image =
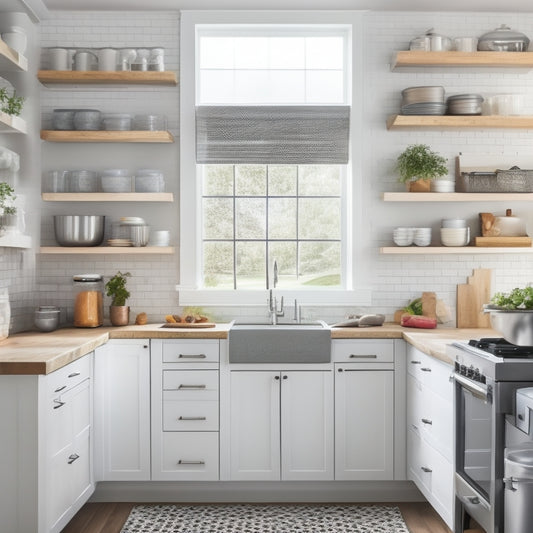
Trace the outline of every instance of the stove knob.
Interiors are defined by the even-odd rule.
[[[467,371],[467,369],[465,365],[460,365],[460,374],[462,375],[466,375]]]
[[[474,374],[474,367],[471,365],[467,370],[466,375],[467,377],[472,378]]]
[[[454,367],[456,372],[460,372],[460,366],[462,366],[458,363],[460,362],[455,361]]]
[[[480,382],[484,384],[486,384],[486,379],[485,375],[481,374],[480,377]]]
[[[481,381],[481,375],[478,367],[474,369],[473,379],[476,381]]]

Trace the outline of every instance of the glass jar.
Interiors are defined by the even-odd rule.
[[[100,327],[103,323],[103,290],[104,288],[102,275],[96,274],[84,274],[73,276],[74,288],[74,327]]]

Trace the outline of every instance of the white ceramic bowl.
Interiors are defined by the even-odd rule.
[[[467,221],[464,219],[442,219],[441,223],[441,227],[444,228],[466,228],[467,226]]]
[[[441,228],[440,233],[441,241],[444,246],[449,246],[453,247],[464,246],[468,245],[470,240],[470,233],[469,228]]]

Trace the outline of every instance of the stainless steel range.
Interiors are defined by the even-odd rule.
[[[517,389],[531,386],[533,382],[533,347],[515,346],[502,339],[489,339],[455,342],[447,346],[447,353],[454,361],[455,399],[455,504],[454,533],[462,533],[471,526],[470,522],[473,517],[488,533],[504,533],[504,482],[505,416],[513,414],[515,407],[515,393]]]

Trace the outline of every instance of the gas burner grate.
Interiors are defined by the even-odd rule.
[[[533,346],[518,346],[510,343],[502,338],[483,338],[479,340],[470,340],[468,344],[479,349],[499,357],[524,358],[533,357]]]

